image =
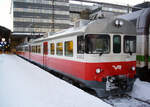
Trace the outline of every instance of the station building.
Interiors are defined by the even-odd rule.
[[[69,2],[69,0],[13,0],[13,26],[13,34],[15,37],[19,37],[15,35],[17,35],[18,35],[23,38],[37,38],[43,36],[45,33],[50,32],[57,32],[68,28],[73,26],[74,22],[75,22],[81,19],[93,19],[98,16],[99,17],[109,17],[113,15],[118,15],[132,12],[132,8],[128,7],[130,6],[125,6],[113,4],[97,2],[88,1],[86,0],[82,0],[83,2],[80,1],[80,3],[76,4]]]
[[[132,11],[132,7],[128,6],[114,4],[106,3],[100,3],[96,4],[96,5],[92,7],[92,11],[90,17],[91,18],[93,19],[95,17],[101,17],[99,18],[104,17],[109,17],[125,14],[133,12]]]
[[[55,32],[59,31],[63,29],[66,29],[70,27],[69,12],[69,0],[13,0],[13,30],[14,34],[21,34],[38,35],[42,34],[46,32]]]
[[[83,14],[85,13],[89,14],[88,19],[93,19],[98,17],[102,18],[100,17],[110,17],[124,14],[129,13],[133,12],[132,11],[132,7],[128,6],[113,4],[100,2],[96,2],[81,0],[84,1],[79,4],[74,4],[70,3],[70,18],[71,22],[73,22],[83,18],[82,15],[83,17],[82,12]],[[88,11],[90,12],[85,12]]]
[[[6,52],[10,51],[11,45],[11,30],[6,28],[2,26],[0,26],[0,55],[2,52]]]

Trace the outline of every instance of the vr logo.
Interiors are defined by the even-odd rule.
[[[113,65],[112,67],[116,70],[121,70],[122,68],[122,66],[120,65],[116,65],[118,66]]]

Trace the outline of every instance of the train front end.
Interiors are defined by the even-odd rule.
[[[97,93],[99,96],[103,96],[111,94],[113,95],[120,94],[130,91],[131,91],[135,79],[136,69],[136,34],[135,27],[129,22],[124,20],[118,19],[116,20],[110,21],[110,20],[106,22],[106,26],[101,27],[102,31],[98,30],[99,26],[96,27],[96,24],[94,24],[93,29],[95,26],[95,30],[93,32],[88,30],[88,32],[85,36],[85,53],[84,57],[86,60],[86,65],[85,69],[86,73],[85,77],[89,82],[89,86],[93,88]],[[118,20],[117,24],[119,23],[122,25],[115,25]],[[96,29],[100,32],[98,33],[97,31],[96,33]],[[107,28],[106,31],[103,27]]]

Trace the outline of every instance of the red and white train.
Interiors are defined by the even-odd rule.
[[[122,19],[112,18],[106,19],[100,19],[86,23],[87,21],[78,22],[74,27],[64,31],[56,33],[50,36],[43,38],[37,39],[25,45],[19,46],[18,45],[17,54],[35,63],[53,70],[58,73],[68,77],[76,81],[80,84],[95,90],[98,96],[103,96],[108,95],[108,93],[116,94],[129,91],[131,90],[136,72],[136,29],[134,25],[130,22]]]

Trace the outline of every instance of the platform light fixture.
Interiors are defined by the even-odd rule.
[[[2,42],[5,42],[5,38],[2,38]]]

